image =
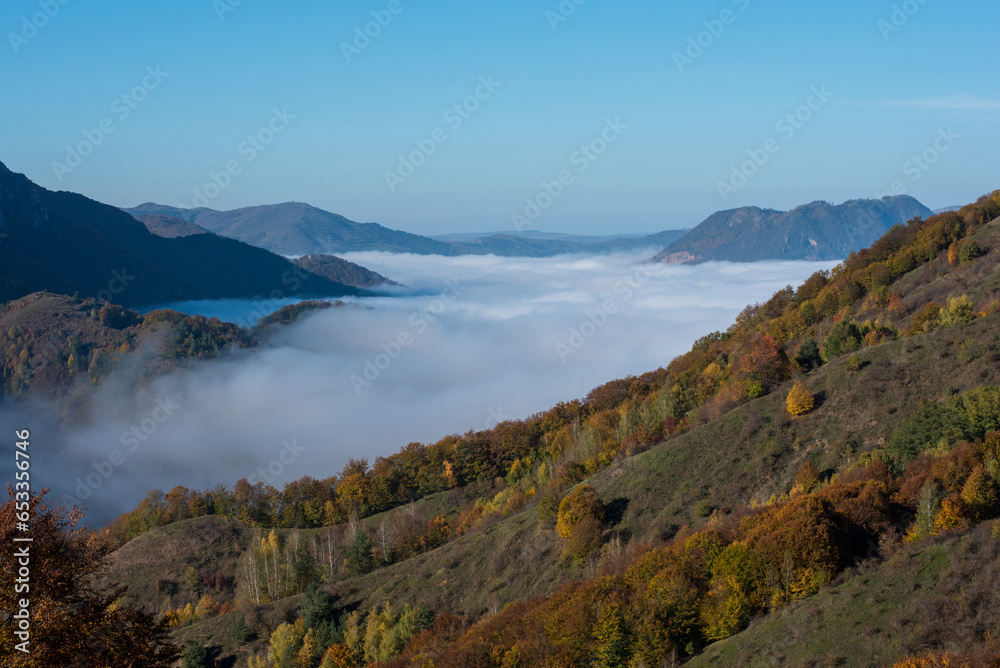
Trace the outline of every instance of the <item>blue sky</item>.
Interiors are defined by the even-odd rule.
[[[996,5],[988,0],[842,0],[836,3],[717,0],[696,3],[637,0],[565,2],[554,0],[492,2],[376,1],[173,0],[167,1],[6,0],[0,10],[1,161],[48,188],[71,190],[123,207],[150,200],[182,207],[201,202],[219,210],[296,199],[360,220],[425,234],[514,229],[514,215],[530,215],[529,228],[574,233],[638,232],[692,226],[714,211],[749,204],[782,209],[819,199],[838,202],[900,187],[933,208],[961,204],[1000,186],[995,149],[1000,145],[1000,47],[995,39]],[[370,41],[355,40],[374,12],[388,25],[369,25]],[[400,157],[416,152],[417,168],[400,170]],[[468,100],[471,111],[445,113]],[[911,162],[926,151],[933,164]],[[73,160],[68,146],[89,154]],[[798,111],[801,121],[778,123]]]

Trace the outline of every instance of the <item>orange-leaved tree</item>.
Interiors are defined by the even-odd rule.
[[[16,668],[41,668],[83,666],[90,668],[165,668],[172,665],[179,653],[178,648],[169,642],[167,625],[146,612],[121,603],[124,588],[101,584],[108,551],[100,536],[77,527],[83,512],[48,506],[44,501],[47,489],[27,501],[16,499],[13,488],[8,488],[10,499],[0,507],[0,543],[19,556],[0,559],[0,580],[8,584],[0,592],[0,611],[4,611],[6,619],[0,619],[0,665]],[[22,599],[28,602],[29,619],[19,619]],[[28,653],[14,648],[24,640],[25,625],[27,629]],[[28,512],[27,531],[18,527]],[[32,540],[14,542],[15,538]]]

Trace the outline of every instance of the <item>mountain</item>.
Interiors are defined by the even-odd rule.
[[[546,257],[575,253],[605,253],[664,247],[681,237],[685,231],[670,230],[651,235],[593,237],[534,232],[507,232],[446,235],[432,238],[389,229],[373,223],[362,224],[306,204],[294,202],[245,208],[231,211],[218,211],[206,208],[183,209],[148,202],[125,210],[140,219],[146,216],[164,216],[184,220],[223,236],[239,240],[285,256],[332,255],[349,252],[378,251],[448,256],[493,254],[510,257]]]
[[[669,230],[650,235],[627,236],[619,237],[577,237],[573,235],[515,234],[497,234],[475,237],[469,240],[451,242],[460,254],[494,254],[500,256],[529,257],[549,257],[565,254],[626,252],[652,248],[658,248],[671,243],[683,237],[687,230]]]
[[[208,230],[183,219],[165,215],[151,214],[142,214],[134,217],[143,223],[151,233],[164,238],[176,238],[204,234],[212,234]]]
[[[237,241],[207,233],[168,239],[152,234],[145,225],[123,211],[73,193],[49,191],[0,165],[0,300],[8,300],[39,291],[81,295],[133,306],[188,300],[275,296],[338,296],[357,294],[358,290],[306,272],[281,257]]]
[[[833,205],[826,202],[814,202],[787,212],[750,207],[717,212],[653,258],[655,262],[679,263],[701,261],[751,262],[765,260],[808,260],[819,261],[840,259],[875,242],[893,226],[917,218],[926,218],[933,213],[913,197],[899,196],[873,200],[852,200],[840,205]]]
[[[171,216],[189,221],[222,236],[234,239],[287,256],[295,256],[366,251],[381,251],[403,253],[457,255],[452,245],[421,236],[389,229],[373,223],[358,223],[303,203],[288,203],[250,207],[229,211],[218,211],[206,208],[183,209],[150,203],[146,203],[126,210],[133,215],[154,214]]]
[[[338,283],[358,288],[370,288],[385,285],[398,285],[398,284],[377,273],[349,261],[330,255],[309,255],[292,260],[295,265],[311,273]]]

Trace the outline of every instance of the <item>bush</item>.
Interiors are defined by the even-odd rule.
[[[539,521],[544,524],[551,526],[558,514],[560,503],[559,494],[550,492],[543,495],[538,506],[538,511]]]
[[[786,406],[789,413],[795,416],[805,415],[813,410],[815,406],[815,399],[812,393],[800,382],[796,382],[786,398]]]
[[[970,322],[975,319],[972,303],[967,295],[963,295],[955,298],[950,298],[946,308],[941,310],[939,320],[941,327],[947,327]]]
[[[585,516],[573,528],[568,538],[565,546],[564,557],[579,563],[583,562],[596,550],[600,547],[603,527],[602,522],[592,516]]]
[[[698,517],[709,517],[715,509],[713,505],[706,499],[702,499],[695,504],[694,511]]]
[[[824,340],[822,355],[823,359],[827,362],[836,357],[858,351],[862,346],[863,336],[859,326],[855,321],[842,321],[836,324]]]
[[[573,532],[574,527],[586,517],[592,517],[600,523],[604,518],[604,506],[595,490],[590,485],[580,485],[564,498],[559,505],[556,528],[558,534],[564,538],[570,538]]]
[[[983,252],[977,241],[973,240],[969,240],[962,244],[959,250],[958,255],[959,263],[964,264],[970,262],[981,256]]]

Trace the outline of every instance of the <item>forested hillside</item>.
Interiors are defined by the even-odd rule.
[[[524,666],[545,665],[654,666],[726,656],[742,665],[758,654],[749,647],[775,646],[773,655],[863,665],[900,661],[909,653],[945,652],[977,662],[992,651],[975,610],[1000,603],[991,590],[976,600],[949,600],[960,622],[953,636],[934,624],[934,609],[915,606],[901,622],[891,604],[867,607],[868,638],[889,634],[895,641],[854,644],[844,616],[817,626],[831,640],[820,648],[787,638],[774,645],[782,625],[815,625],[810,613],[841,590],[863,600],[897,600],[899,572],[928,577],[921,560],[934,560],[936,572],[987,578],[989,565],[963,559],[960,549],[995,550],[992,520],[1000,515],[1000,250],[999,191],[961,209],[894,227],[880,240],[837,266],[744,311],[728,331],[709,334],[664,369],[611,383],[532,418],[404,449],[372,463],[352,460],[339,474],[290,482],[281,490],[241,480],[234,489],[157,491],[108,529],[107,539],[119,545],[110,577],[137,585],[130,601],[165,615],[178,636],[255,666]],[[218,558],[194,567],[183,544],[194,533],[219,542]],[[926,629],[918,635],[885,629],[892,623]],[[928,579],[925,586],[946,595],[947,585]],[[148,574],[158,571],[175,575],[150,584]]]

